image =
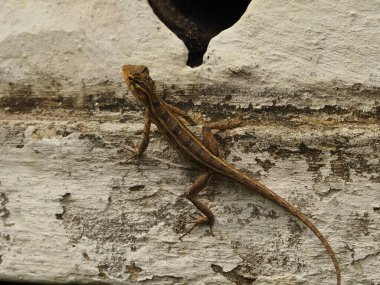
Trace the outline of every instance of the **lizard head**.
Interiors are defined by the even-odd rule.
[[[148,97],[151,92],[154,92],[155,85],[154,82],[149,75],[149,70],[146,66],[142,65],[124,65],[122,68],[123,77],[134,97],[146,105],[148,104]]]

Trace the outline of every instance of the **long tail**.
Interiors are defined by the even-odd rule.
[[[235,169],[231,171],[231,169],[225,169],[223,174],[228,176],[234,180],[239,182],[260,193],[264,196],[270,199],[277,204],[283,207],[300,220],[314,233],[323,244],[333,263],[336,273],[337,285],[341,285],[341,276],[339,264],[338,260],[332,248],[326,239],[313,223],[300,211],[280,196],[269,189],[258,181],[253,178],[246,175]],[[241,177],[241,179],[237,180],[236,177]]]

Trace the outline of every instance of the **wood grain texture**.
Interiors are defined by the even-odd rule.
[[[99,280],[106,283],[133,282],[148,284],[172,284],[185,283],[252,284],[269,282],[295,284],[325,282],[333,282],[334,278],[329,258],[317,239],[285,211],[267,200],[226,179],[220,178],[215,180],[201,198],[209,204],[216,216],[215,238],[210,236],[207,228],[197,229],[181,243],[178,239],[185,227],[184,221],[195,209],[181,196],[198,174],[169,148],[154,129],[150,146],[138,165],[125,160],[133,154],[129,150],[140,137],[143,125],[142,112],[130,111],[136,106],[125,104],[126,111],[74,110],[63,109],[45,110],[40,109],[27,112],[1,111],[1,214],[2,276],[12,280],[22,275],[25,280],[65,281],[74,279],[81,282]],[[366,275],[362,268],[376,266],[378,251],[376,240],[378,234],[379,196],[378,165],[379,128],[374,115],[369,112],[365,115],[350,111],[333,112],[328,108],[317,110],[278,107],[250,109],[246,102],[207,104],[201,104],[205,98],[201,94],[194,102],[193,116],[201,121],[200,111],[206,115],[208,108],[215,110],[210,117],[227,116],[246,116],[253,124],[217,135],[227,160],[262,181],[269,187],[292,202],[309,216],[326,235],[340,258],[344,280],[349,284]],[[167,93],[172,102],[181,102],[181,96]],[[200,133],[200,127],[191,127],[196,132]]]

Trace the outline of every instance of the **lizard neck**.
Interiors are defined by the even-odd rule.
[[[148,90],[147,91],[147,102],[145,103],[147,108],[149,109],[151,114],[156,112],[155,111],[160,107],[162,99],[159,97],[156,91],[156,89],[153,82],[153,84],[150,85]]]

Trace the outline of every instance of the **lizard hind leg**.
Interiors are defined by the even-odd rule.
[[[213,214],[211,210],[203,203],[197,198],[198,193],[203,190],[211,179],[213,175],[212,171],[208,171],[200,175],[186,193],[185,195],[203,215],[201,215],[197,218],[192,221],[193,225],[188,231],[183,234],[180,238],[181,239],[192,231],[197,225],[204,224],[209,224],[211,233],[213,235],[212,227],[215,219]],[[215,138],[212,132],[213,129],[217,129],[222,131],[240,126],[244,123],[239,120],[226,120],[221,122],[209,123],[205,124],[202,129],[203,143],[206,148],[212,153],[216,156],[221,157],[218,143]]]
[[[203,214],[191,221],[194,225],[182,235],[179,239],[181,239],[188,234],[198,225],[205,224],[209,224],[211,233],[213,235],[212,227],[215,219],[213,214],[211,210],[202,202],[198,199],[197,195],[206,187],[208,183],[211,179],[213,175],[212,172],[208,171],[198,176],[193,184],[185,194],[186,198],[190,200],[197,209]]]

